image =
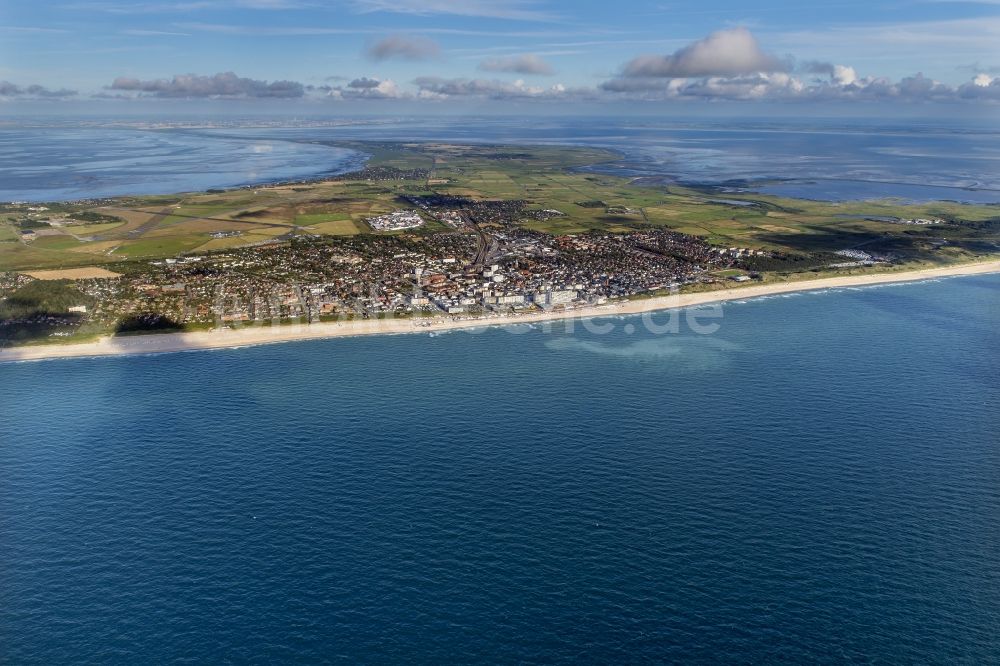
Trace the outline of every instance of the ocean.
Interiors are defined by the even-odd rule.
[[[353,140],[575,145],[605,147],[622,153],[622,160],[595,169],[623,176],[654,176],[699,185],[745,184],[750,190],[791,197],[836,201],[892,197],[913,202],[948,200],[975,203],[1000,203],[1000,132],[995,124],[959,126],[953,118],[941,122],[893,120],[891,124],[839,119],[778,120],[667,120],[607,118],[462,118],[358,119],[335,126],[261,127],[155,130],[84,126],[0,127],[0,200],[48,201],[133,194],[162,194],[311,177],[356,169],[365,157],[360,153],[317,143]]]
[[[714,334],[698,333],[682,317],[678,332],[654,334],[640,317],[561,325],[304,342],[239,349],[0,365],[0,660],[8,663],[321,662],[360,663],[783,662],[997,663],[1000,659],[1000,275],[786,295],[729,303],[702,321],[717,324]]]

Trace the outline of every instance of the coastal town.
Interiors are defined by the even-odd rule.
[[[73,284],[82,301],[69,306],[64,314],[34,313],[23,319],[4,320],[7,329],[29,326],[51,328],[50,336],[64,336],[86,323],[108,330],[122,330],[122,321],[138,330],[208,326],[237,326],[254,322],[278,323],[289,320],[308,322],[380,317],[475,317],[577,308],[677,289],[685,285],[725,281],[718,273],[767,254],[760,250],[713,247],[698,238],[662,229],[623,234],[599,233],[552,236],[526,229],[505,219],[494,205],[488,230],[456,210],[437,211],[433,214],[455,223],[455,230],[436,234],[359,235],[347,238],[304,236],[281,242],[201,255],[179,256],[130,265],[128,272],[76,279]],[[46,273],[0,274],[0,293],[13,293]],[[392,219],[409,230],[420,217],[416,212],[402,211],[370,221],[376,229]]]
[[[669,294],[711,291],[811,272],[817,276],[892,266],[931,257],[961,260],[996,251],[995,224],[989,207],[865,205],[856,212],[839,205],[752,195],[658,185],[572,170],[610,156],[606,153],[566,148],[383,143],[360,146],[377,154],[360,170],[308,181],[282,182],[190,194],[106,198],[67,202],[0,204],[0,314],[0,346],[83,340],[102,335],[205,330],[303,323],[408,319],[416,326],[551,314],[563,316]]]

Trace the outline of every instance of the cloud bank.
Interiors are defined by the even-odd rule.
[[[79,93],[74,90],[64,89],[53,90],[40,85],[34,84],[26,86],[22,86],[6,81],[0,81],[0,97],[7,98],[60,99],[75,96]]]
[[[585,101],[595,102],[628,100],[649,102],[692,101],[776,101],[789,102],[894,101],[914,103],[931,102],[984,101],[1000,102],[1000,76],[981,73],[965,84],[951,87],[919,73],[896,81],[875,77],[859,77],[851,67],[832,64],[823,78],[804,79],[789,72],[760,72],[741,76],[658,79],[617,77],[606,81],[596,88],[568,87],[559,83],[547,86],[531,85],[523,80],[505,81],[495,79],[428,76],[418,77],[405,89],[392,79],[361,76],[341,85],[307,85],[293,81],[268,82],[239,77],[232,73],[203,76],[189,74],[149,81],[120,77],[108,88],[121,94],[98,93],[94,98],[105,99],[134,97],[212,99],[237,99],[426,100],[459,99]],[[36,85],[23,87],[0,81],[0,98],[54,99],[77,95],[73,90],[51,90]],[[819,68],[811,68],[808,74],[816,73]]]
[[[857,100],[923,102],[939,102],[973,99],[983,100],[1000,99],[998,77],[980,73],[971,82],[958,86],[949,86],[918,73],[895,82],[883,77],[862,76],[851,66],[827,62],[807,61],[796,68],[790,59],[781,59],[761,49],[755,37],[745,27],[716,32],[667,56],[640,56],[624,64],[618,75],[600,84],[598,89],[619,98],[655,100],[806,101],[852,101]]]
[[[494,80],[455,78],[450,79],[429,76],[416,78],[414,82],[418,88],[420,95],[425,98],[436,99],[455,97],[480,97],[494,99],[555,98],[565,97],[574,93],[559,83],[549,87],[533,86],[528,85],[522,80],[511,82]]]
[[[134,92],[144,95],[166,98],[302,98],[305,93],[305,86],[299,82],[285,80],[271,82],[239,77],[231,71],[210,76],[204,76],[192,74],[176,75],[171,79],[140,80],[135,78],[123,77],[116,78],[110,86],[110,90]]]
[[[393,80],[364,77],[360,77],[352,80],[344,86],[338,86],[334,87],[326,86],[319,89],[328,97],[335,99],[369,99],[373,100],[384,99],[398,99],[408,97]]]

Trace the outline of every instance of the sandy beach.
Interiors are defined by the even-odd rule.
[[[902,272],[826,278],[784,283],[752,284],[707,292],[673,295],[564,310],[495,316],[455,318],[444,316],[420,319],[405,318],[286,325],[275,327],[246,324],[241,327],[205,331],[117,337],[107,336],[90,343],[41,345],[0,349],[0,363],[62,358],[131,355],[207,349],[229,348],[305,340],[366,335],[426,333],[483,327],[536,323],[550,321],[631,315],[795,292],[915,281],[952,276],[983,274],[1000,272],[1000,260]]]

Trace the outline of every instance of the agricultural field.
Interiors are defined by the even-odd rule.
[[[941,202],[910,206],[892,200],[846,203],[829,203],[677,186],[632,183],[628,179],[577,171],[578,167],[616,160],[616,154],[598,149],[413,143],[344,143],[371,155],[366,169],[392,169],[427,175],[394,179],[343,176],[322,181],[165,196],[127,197],[88,203],[47,205],[42,212],[10,206],[0,209],[0,271],[98,266],[287,241],[298,236],[349,236],[375,233],[365,220],[394,211],[414,208],[402,197],[438,194],[482,200],[510,199],[525,201],[524,227],[554,235],[598,232],[619,232],[660,227],[702,237],[716,245],[799,253],[828,252],[853,248],[889,252],[919,260],[959,260],[1000,250],[1000,206]],[[943,224],[923,226],[894,224],[877,218],[925,218],[945,220]],[[407,233],[426,234],[449,230],[442,224],[428,219],[425,226]]]

